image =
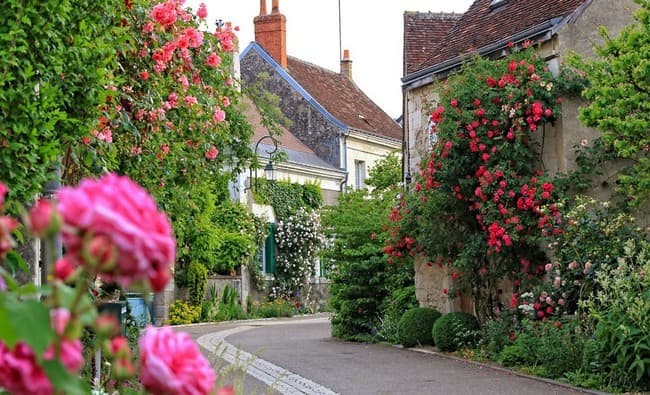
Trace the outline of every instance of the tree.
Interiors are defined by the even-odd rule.
[[[330,262],[330,304],[334,312],[332,319],[333,335],[347,339],[362,339],[378,329],[384,300],[397,288],[413,285],[413,266],[408,264],[388,265],[382,251],[387,235],[386,219],[396,201],[400,170],[400,163],[393,154],[378,163],[374,169],[384,169],[387,175],[393,175],[383,180],[391,179],[392,184],[390,189],[376,189],[372,194],[366,190],[350,191],[340,196],[337,205],[325,209],[323,215],[323,223],[333,241],[330,249],[326,251],[325,256]],[[380,179],[372,171],[373,179]]]
[[[605,41],[604,45],[597,48],[598,59],[585,60],[576,56],[571,59],[571,63],[577,68],[585,72],[589,85],[583,93],[584,97],[589,101],[589,105],[581,110],[580,119],[586,125],[602,130],[604,142],[622,158],[631,160],[632,164],[619,175],[619,183],[631,205],[636,205],[647,200],[650,195],[650,103],[650,0],[636,0],[642,7],[633,15],[636,22],[624,28],[618,37],[610,38],[605,27],[601,28],[601,34]]]

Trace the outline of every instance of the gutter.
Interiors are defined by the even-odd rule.
[[[467,57],[474,53],[467,53],[469,54],[460,55],[437,64],[413,73],[402,78],[402,92],[406,91],[426,85],[436,80],[442,75],[447,74],[459,67]],[[545,33],[552,33],[545,36],[543,41],[549,40],[555,30],[553,29],[568,17],[557,17],[522,31],[516,34],[478,49],[475,53],[481,56],[484,56],[507,47],[510,42],[517,43],[529,38],[541,35]]]

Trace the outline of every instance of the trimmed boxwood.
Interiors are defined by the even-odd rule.
[[[453,352],[463,345],[475,343],[476,339],[476,332],[480,327],[479,323],[475,316],[464,312],[453,312],[443,316],[434,323],[432,331],[432,337],[437,348],[441,351]]]
[[[433,345],[432,330],[435,321],[443,315],[433,308],[425,307],[418,307],[406,311],[401,318],[398,324],[398,338],[400,343],[405,347],[412,347],[419,344],[424,345]]]

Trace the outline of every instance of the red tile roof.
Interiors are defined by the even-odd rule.
[[[460,55],[472,53],[483,47],[507,38],[535,26],[557,17],[563,17],[569,15],[587,0],[506,0],[507,3],[493,10],[489,8],[493,0],[476,0],[448,33],[442,44],[432,51],[431,56],[420,65],[419,69],[430,67]]]
[[[433,49],[442,43],[447,34],[463,14],[449,13],[415,12],[407,10],[404,14],[404,66],[403,64],[404,75],[420,70],[420,65],[431,55]]]
[[[289,55],[287,71],[314,99],[334,117],[349,127],[361,130],[372,134],[402,140],[402,131],[400,125],[396,122],[359,89],[355,83],[343,75],[301,60]]]

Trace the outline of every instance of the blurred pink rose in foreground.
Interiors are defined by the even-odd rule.
[[[21,341],[17,343],[11,351],[4,342],[0,341],[0,386],[12,394],[17,395],[49,395],[53,393],[53,387],[46,375],[38,364],[34,353],[29,346]]]
[[[58,231],[58,224],[59,220],[53,204],[49,200],[41,198],[37,201],[31,209],[29,213],[29,223],[31,232],[38,237],[42,237],[51,235]]]
[[[148,280],[154,291],[162,291],[170,277],[170,265],[174,264],[176,247],[169,220],[164,212],[159,211],[153,198],[141,187],[127,177],[109,174],[99,179],[85,179],[78,186],[62,188],[57,192],[58,210],[63,220],[62,237],[68,253],[78,258],[82,262],[90,256],[94,257],[96,266],[88,269],[101,274],[106,281],[115,281],[124,287],[141,280]],[[93,248],[89,249],[83,242],[94,240]],[[104,262],[107,257],[111,257],[110,262]],[[102,245],[96,245],[99,239]],[[111,255],[114,250],[115,256]]]
[[[216,376],[205,357],[201,354],[197,345],[192,341],[187,333],[181,332],[176,332],[169,327],[156,328],[148,327],[139,342],[140,350],[140,360],[141,366],[140,381],[150,393],[176,395],[195,395],[210,394],[214,387]]]

